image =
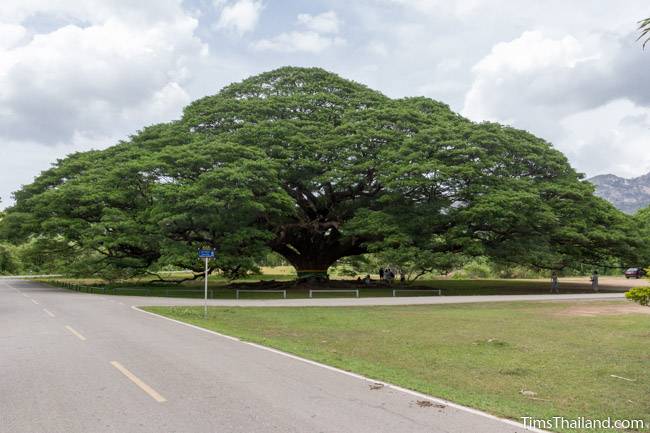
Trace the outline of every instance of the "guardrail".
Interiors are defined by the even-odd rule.
[[[237,289],[236,292],[236,299],[240,299],[240,295],[239,297],[240,292],[242,293],[246,292],[261,293],[281,293],[283,294],[283,298],[286,299],[287,295],[286,290],[257,290]]]
[[[309,298],[313,298],[313,293],[317,293],[338,292],[354,292],[356,293],[356,297],[359,298],[359,290],[357,289],[330,289],[332,290],[324,289],[313,289],[309,290]]]
[[[48,281],[48,284],[60,287],[79,292],[88,293],[106,293],[106,288],[104,287],[91,286],[81,285],[69,282],[63,281],[59,281],[56,280],[52,281]]]
[[[440,297],[441,293],[441,289],[395,289],[392,291],[393,295],[391,296],[396,297],[396,293],[401,291],[404,292],[436,292]]]

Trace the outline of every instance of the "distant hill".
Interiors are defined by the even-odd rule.
[[[650,205],[650,173],[642,176],[630,179],[623,178],[612,174],[600,175],[587,180],[595,185],[597,195],[607,200],[620,210],[627,213],[633,213],[640,209]]]

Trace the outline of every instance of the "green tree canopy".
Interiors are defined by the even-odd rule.
[[[593,189],[570,166],[565,157],[548,143],[524,131],[489,123],[476,124],[452,112],[446,105],[426,98],[392,99],[359,84],[320,69],[287,67],[252,77],[190,104],[179,121],[146,128],[128,140],[103,151],[80,152],[60,161],[16,194],[16,205],[10,209],[0,228],[7,238],[17,240],[36,236],[65,244],[80,268],[135,274],[170,265],[200,270],[200,263],[194,258],[196,247],[211,246],[219,251],[213,267],[233,276],[252,269],[271,250],[285,257],[302,275],[325,272],[337,259],[369,252],[390,253],[426,270],[434,262],[453,263],[452,255],[487,255],[499,260],[557,269],[576,263],[596,263],[635,255],[636,247],[630,219],[593,194]]]

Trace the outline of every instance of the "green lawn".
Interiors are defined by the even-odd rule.
[[[418,286],[442,290],[442,296],[467,295],[531,294],[549,294],[550,283],[546,281],[514,280],[485,280],[479,279],[467,280],[441,279],[417,281]],[[64,283],[84,286],[83,291],[113,295],[155,296],[197,298],[204,297],[202,280],[189,281],[179,285],[154,283],[146,284],[139,280],[122,283],[116,285],[104,284],[96,280],[70,279],[38,280],[55,286]],[[209,298],[222,299],[235,299],[235,289],[225,287],[229,283],[218,276],[209,280]],[[392,296],[392,289],[409,289],[396,283],[390,287],[367,287],[363,285],[358,286],[361,297],[371,297]],[[287,275],[258,275],[234,282],[236,285],[247,286],[261,280],[287,281],[294,277]],[[560,285],[561,293],[591,293],[590,284],[567,283]],[[282,296],[277,293],[241,293],[241,299],[276,299]],[[309,292],[305,289],[288,289],[287,298],[307,298]],[[317,297],[351,297],[355,294],[349,293],[318,294]],[[431,291],[399,293],[400,296],[434,295]],[[615,291],[622,292],[623,288],[610,288],[603,286],[601,292]]]
[[[617,314],[582,317],[567,313],[578,306],[612,307],[624,305],[625,301],[591,302],[532,302],[421,306],[302,308],[210,308],[208,321],[203,319],[201,307],[146,307],[150,311],[279,349],[341,368],[514,419],[526,416],[545,418],[554,416],[598,418],[641,418],[650,423],[650,350],[650,316],[642,314]],[[535,392],[534,396],[521,395],[522,390]],[[622,376],[633,381],[616,378],[610,375]]]

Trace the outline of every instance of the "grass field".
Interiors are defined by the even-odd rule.
[[[210,308],[208,321],[202,318],[202,309],[198,307],[148,307],[147,310],[335,366],[517,420],[524,415],[545,418],[555,416],[595,418],[643,419],[650,423],[650,350],[650,315],[624,301],[544,302],[415,306],[315,308]]]
[[[202,279],[178,284],[168,284],[148,283],[138,280],[113,285],[90,279],[60,279],[54,280],[44,279],[39,281],[63,287],[67,284],[84,286],[86,291],[111,295],[153,296],[195,298],[200,298],[204,296]],[[468,295],[492,295],[509,294],[513,295],[530,294],[549,294],[550,283],[546,281],[534,280],[468,280],[440,279],[417,281],[418,286],[433,289],[440,289],[443,296]],[[221,299],[235,299],[235,289],[226,287],[228,282],[219,278],[212,278],[209,282],[208,298]],[[390,287],[367,287],[359,284],[360,297],[373,297],[392,296],[393,289],[408,289],[408,285],[403,287],[397,283]],[[286,274],[272,275],[266,274],[237,281],[233,285],[242,287],[263,280],[287,281],[294,277]],[[573,282],[560,284],[561,293],[592,293],[589,284]],[[241,293],[241,299],[277,299],[283,295],[276,293]],[[286,297],[295,299],[308,297],[308,290],[303,288],[288,288]],[[430,296],[436,294],[429,291],[411,291],[400,293],[400,296]],[[627,289],[622,287],[610,287],[602,286],[601,292],[620,292]],[[352,293],[318,294],[319,297],[356,296]]]

